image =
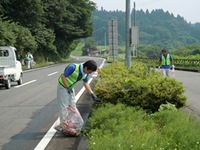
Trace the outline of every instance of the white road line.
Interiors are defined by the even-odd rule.
[[[102,63],[99,68],[101,69],[103,67],[106,60],[104,59]]]
[[[35,82],[37,80],[33,80],[28,82],[27,82],[21,85],[16,86],[13,88],[18,88],[31,83]]]
[[[58,118],[51,127],[42,139],[34,149],[35,150],[44,150],[47,145],[55,134],[56,132],[56,130],[54,128],[57,122],[59,122],[59,118]]]
[[[59,72],[54,72],[50,74],[47,75],[50,76],[51,76],[58,73]]]
[[[55,135],[56,131],[54,128],[57,123],[58,125],[59,120],[59,116],[57,119],[45,135],[35,148],[34,150],[44,150],[53,137]],[[85,87],[81,87],[83,88],[76,94],[75,99],[76,104],[77,102],[83,93],[85,89]],[[93,79],[94,78],[90,78],[88,82],[90,84]]]
[[[92,77],[97,77],[98,75],[98,73],[96,72],[92,74]]]
[[[57,119],[45,135],[42,139],[34,149],[35,150],[44,150],[53,137],[55,135],[56,131],[54,128],[55,126],[59,121],[59,116]],[[76,94],[75,98],[75,102],[76,102],[78,101],[80,97],[83,93],[85,89],[85,87],[81,87],[83,88]],[[105,60],[104,58],[104,60],[100,67],[98,68],[102,68],[104,64]],[[94,78],[90,78],[88,82],[90,84],[93,79]]]
[[[93,73],[92,76],[93,77],[97,77],[98,76],[98,72],[97,71]],[[100,66],[99,68],[102,69],[103,66],[105,62],[105,58],[104,60]]]

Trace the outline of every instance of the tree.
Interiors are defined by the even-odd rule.
[[[10,22],[17,23],[19,26],[27,28],[31,33],[37,43],[37,50],[34,52],[41,56],[41,53],[45,57],[51,57],[52,60],[68,57],[71,52],[75,48],[77,44],[77,40],[81,38],[85,38],[92,35],[92,24],[91,20],[92,12],[95,8],[95,3],[88,0],[58,0],[60,1],[54,0],[5,0],[0,2],[0,9],[1,7],[0,14],[4,21],[8,21]]]
[[[97,45],[95,41],[90,37],[90,38],[85,39],[85,44],[82,49],[82,55],[85,56],[83,55],[88,55],[88,50],[97,50]]]
[[[53,29],[55,33],[56,37],[56,39],[55,44],[59,53],[62,57],[67,57],[74,48],[68,48],[73,46],[72,45],[77,46],[73,44],[74,40],[81,39],[79,38],[84,38],[91,35],[92,31],[91,14],[92,16],[91,11],[95,9],[94,4],[95,3],[88,1],[90,0],[67,0],[69,1],[63,0],[58,1],[56,0],[48,0],[48,3],[45,3],[45,12],[47,20],[48,20],[46,24],[48,28]]]
[[[18,22],[20,26],[21,25],[25,27],[31,28],[35,28],[35,24],[36,25],[39,23],[37,22],[44,23],[45,18],[44,17],[43,4],[41,0],[4,0],[6,1],[1,1],[2,11],[2,17],[7,20],[11,20],[15,22]]]
[[[165,47],[168,49],[176,48],[179,47],[186,46],[190,44],[199,44],[200,42],[200,32],[199,34],[200,29],[198,24],[194,24],[188,23],[184,20],[184,18],[179,15],[176,17],[172,14],[171,14],[167,11],[165,12],[161,9],[157,9],[159,10],[154,10],[150,12],[149,10],[144,11],[142,10],[137,10],[136,13],[136,23],[139,27],[139,38],[140,44],[148,46],[148,45],[152,45],[160,47]],[[106,27],[107,29],[107,21],[111,18],[117,18],[118,22],[118,32],[119,34],[118,39],[118,43],[121,45],[125,43],[125,22],[124,17],[125,19],[125,13],[123,12],[117,11],[95,10],[93,13],[93,21],[94,31],[98,30],[101,27]],[[103,44],[102,40],[102,36],[100,33],[96,32],[93,35],[94,39],[99,43]],[[132,21],[133,21],[133,12],[131,15]],[[133,22],[132,23],[133,26]]]
[[[7,45],[14,46],[18,49],[19,53],[19,54],[23,56],[25,50],[27,49],[32,51],[33,53],[37,48],[37,42],[35,41],[35,37],[33,36],[32,35],[29,29],[21,26],[16,23],[12,22],[12,23],[8,21],[2,21],[0,17],[0,35],[1,33],[0,40],[0,45]]]

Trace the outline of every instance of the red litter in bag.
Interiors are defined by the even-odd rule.
[[[84,124],[84,122],[77,108],[75,107],[70,106],[72,105],[68,105],[66,109],[67,109],[67,112],[66,117],[64,123],[62,123],[61,127],[63,128],[63,132],[70,135],[74,136],[78,136],[79,135]]]

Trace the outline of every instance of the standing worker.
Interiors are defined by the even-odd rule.
[[[159,68],[158,66],[159,70],[161,67],[162,73],[162,74],[165,78],[166,76],[169,77],[171,65],[173,70],[175,69],[173,57],[169,54],[168,54],[166,49],[165,48],[161,50],[162,54],[160,55],[159,64]]]
[[[30,68],[32,69],[34,65],[34,61],[33,56],[31,52],[29,52],[30,64]]]
[[[97,99],[97,97],[92,90],[89,84],[88,85],[89,78],[89,74],[96,71],[97,70],[97,66],[96,62],[92,60],[89,60],[85,62],[80,64],[71,64],[65,68],[64,73],[60,75],[59,80],[58,78],[57,97],[58,102],[60,117],[60,125],[56,126],[55,129],[60,132],[64,132],[63,131],[61,124],[65,121],[65,117],[67,113],[67,111],[66,107],[69,105],[76,108],[75,98],[74,87],[77,82],[81,80],[83,80],[83,84],[87,91],[91,96],[93,100],[97,103],[101,102]]]
[[[27,67],[27,69],[30,69],[30,65],[31,61],[30,56],[29,58],[30,52],[28,50],[25,56],[25,63]]]

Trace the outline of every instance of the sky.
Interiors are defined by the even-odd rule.
[[[141,10],[146,11],[147,9],[150,11],[154,10],[155,9],[162,9],[166,12],[167,11],[174,14],[174,16],[177,16],[178,14],[182,17],[189,23],[189,22],[194,23],[200,22],[200,0],[130,0],[130,7],[132,10],[133,6],[133,5],[135,1],[136,9],[137,10]],[[126,9],[126,0],[89,0],[95,2],[99,11],[103,6],[103,9],[108,10],[120,10],[125,11]]]

